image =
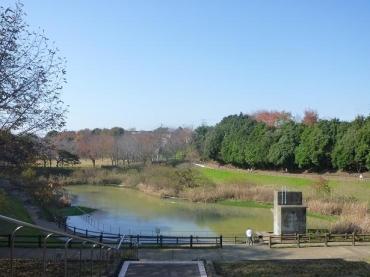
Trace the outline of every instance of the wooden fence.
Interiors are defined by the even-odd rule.
[[[330,234],[332,233],[318,234],[308,233],[306,234],[278,235],[271,235],[264,237],[264,241],[267,242],[271,249],[274,245],[277,246],[291,246],[295,245],[297,247],[317,246],[320,245],[328,247],[328,246],[343,245],[350,245],[354,246],[358,245],[362,245],[370,243],[370,234],[358,234],[354,233],[350,234]]]
[[[159,235],[155,236],[135,235],[127,235],[123,236],[107,235],[108,234],[103,234],[86,236],[83,238],[95,240],[106,245],[117,245],[117,242],[123,237],[122,244],[123,248],[140,247],[157,247],[161,248],[166,247],[187,247],[191,248],[200,247],[223,247],[223,236],[217,236],[208,237],[202,236],[167,236]],[[39,248],[43,247],[43,242],[46,235],[25,235],[19,234],[14,244],[15,247],[20,247]],[[63,241],[63,236],[54,235],[49,241],[47,247],[50,248],[57,248],[64,247],[65,241]],[[10,247],[11,243],[11,234],[0,234],[0,247]],[[78,248],[82,245],[78,242],[71,241],[68,246],[70,248]]]

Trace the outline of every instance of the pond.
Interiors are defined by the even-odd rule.
[[[90,207],[98,210],[89,215],[71,216],[67,218],[67,224],[79,228],[95,231],[128,234],[155,235],[159,230],[161,235],[196,235],[200,236],[229,235],[243,235],[247,227],[260,231],[269,231],[273,229],[272,225],[273,219],[271,209],[265,208],[234,207],[218,204],[194,203],[177,199],[161,199],[157,197],[151,196],[139,191],[126,188],[111,186],[78,185],[66,187],[72,197],[72,205]],[[328,222],[308,217],[308,224],[309,228],[322,227]]]

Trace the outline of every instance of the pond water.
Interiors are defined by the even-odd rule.
[[[68,186],[66,190],[73,196],[72,205],[91,207],[98,210],[88,215],[67,217],[67,224],[79,228],[105,232],[131,234],[154,235],[159,231],[163,235],[202,235],[206,236],[221,235],[243,235],[247,227],[260,231],[269,231],[273,229],[272,224],[273,219],[271,210],[264,208],[235,207],[218,204],[192,203],[187,201],[175,199],[160,199],[132,189],[110,186],[80,185],[76,186]],[[318,219],[308,218],[308,224],[310,228],[321,227],[327,222]]]

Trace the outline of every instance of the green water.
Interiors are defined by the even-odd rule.
[[[236,207],[217,204],[193,203],[176,199],[160,199],[135,190],[125,188],[109,186],[80,185],[78,186],[67,186],[68,192],[74,196],[72,204],[90,207],[98,210],[89,215],[67,217],[67,221],[69,225],[84,229],[117,233],[155,235],[159,228],[161,235],[187,235],[191,234],[202,235],[242,235],[248,227],[261,231],[271,231],[273,218],[271,210],[267,208]],[[319,219],[309,218],[308,224],[310,228],[318,227],[322,228],[327,222]]]

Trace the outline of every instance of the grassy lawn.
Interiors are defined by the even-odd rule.
[[[6,216],[30,223],[33,223],[28,213],[21,202],[17,199],[8,195],[2,190],[0,190],[0,214]],[[0,220],[0,235],[9,234],[16,227],[14,224],[5,222]],[[36,235],[41,234],[37,230],[26,228],[22,228],[17,234],[30,235]]]
[[[209,179],[213,182],[217,184],[240,184],[247,183],[259,185],[276,185],[280,186],[284,185],[294,187],[298,187],[307,186],[315,182],[311,179],[307,178],[302,178],[290,176],[283,176],[257,173],[234,170],[223,169],[203,168],[196,168],[201,174]]]
[[[273,204],[267,203],[258,202],[251,200],[232,200],[229,199],[225,200],[217,201],[217,204],[220,204],[228,206],[244,207],[257,208],[273,208]]]
[[[76,216],[85,214],[90,213],[95,211],[97,210],[92,208],[81,206],[71,206],[69,207],[68,207],[60,209],[54,211],[54,215],[55,214],[59,216],[65,216],[63,217],[70,216]]]
[[[344,179],[343,180],[337,179],[333,179],[329,180],[329,186],[330,186],[332,190],[334,195],[339,196],[355,197],[356,198],[361,201],[369,201],[370,203],[370,180],[361,181],[354,179],[356,180],[352,180]]]
[[[327,259],[323,260],[291,260],[269,261],[247,261],[232,263],[214,263],[216,273],[222,276],[232,277],[255,276],[300,276],[304,277],[315,276],[361,276],[369,276],[370,268],[370,264],[366,262],[346,261],[339,259]]]
[[[315,183],[315,179],[321,176],[312,174],[310,177],[284,176],[278,174],[274,175],[270,172],[265,174],[260,172],[253,173],[234,169],[201,168],[200,168],[194,168],[203,176],[217,184],[245,184],[266,185],[276,187],[278,190],[282,186],[287,186],[288,188],[302,191],[306,196],[313,192],[312,184]],[[329,186],[331,187],[333,196],[340,196],[353,197],[361,201],[368,201],[370,207],[370,180],[361,181],[356,178],[326,176],[322,176],[329,180]],[[242,204],[246,206],[250,204]]]

